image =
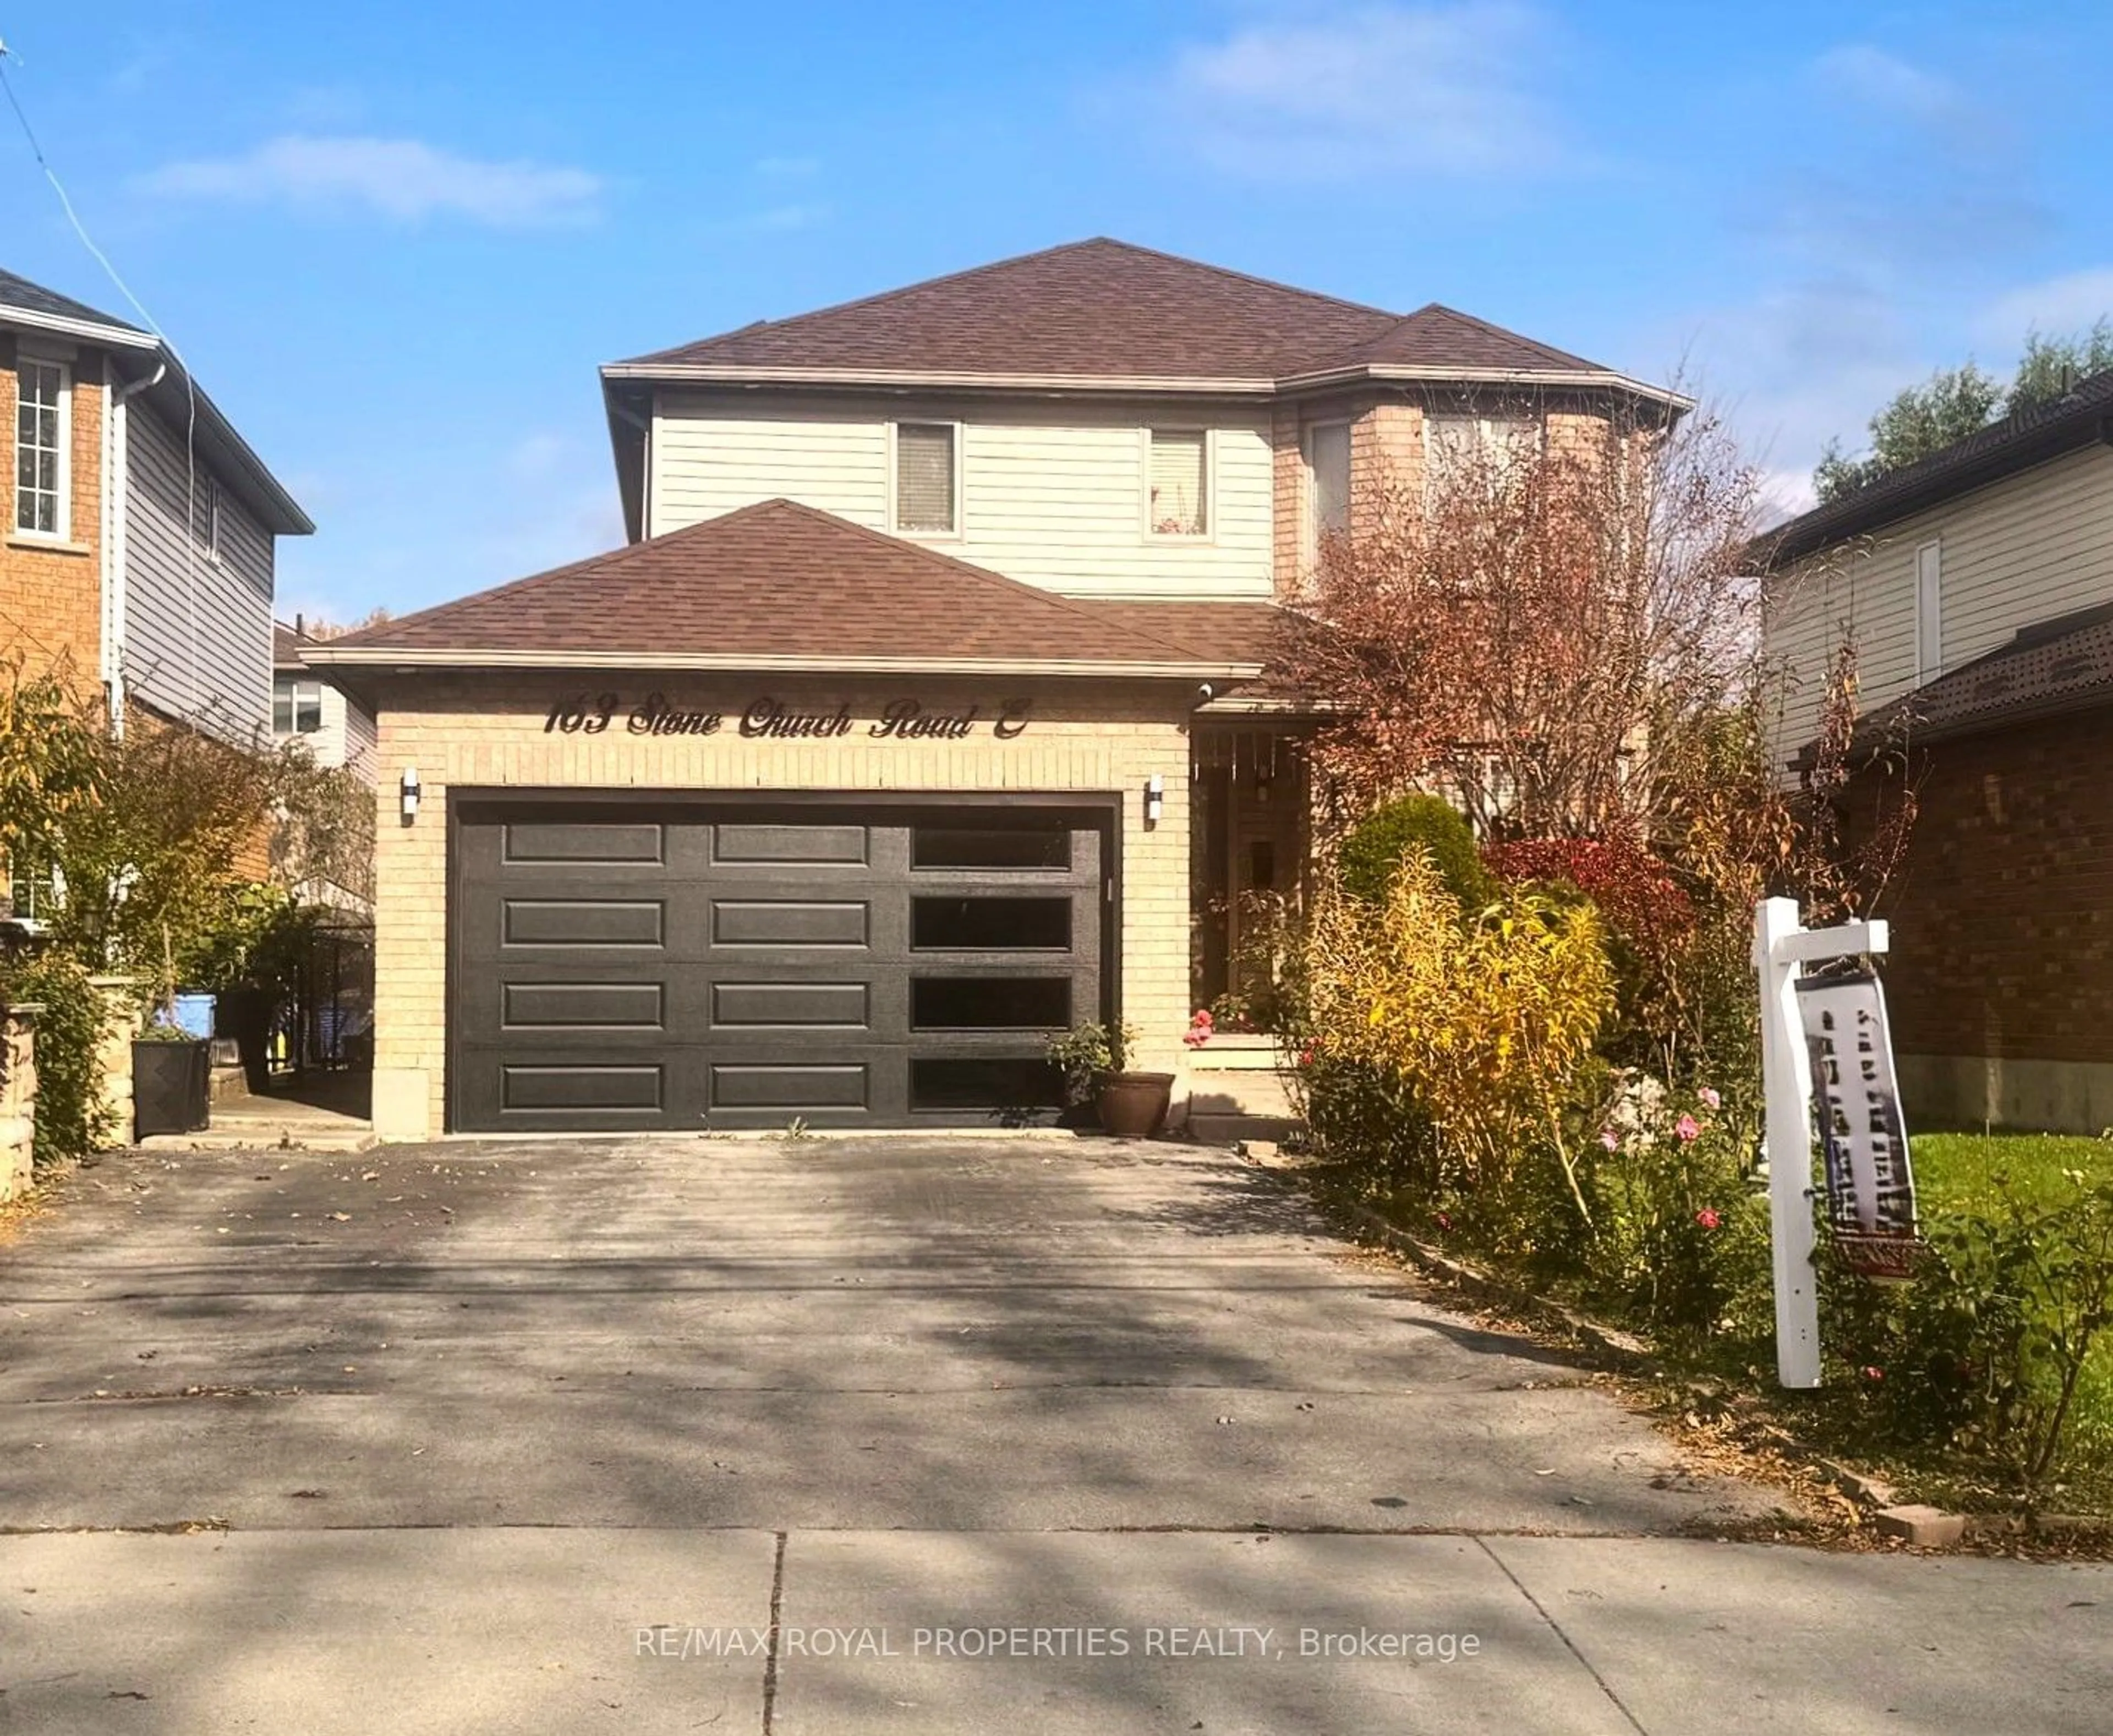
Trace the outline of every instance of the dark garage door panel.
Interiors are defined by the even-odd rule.
[[[451,1125],[468,1131],[778,1126],[796,1116],[821,1124],[978,1122],[1050,1102],[1056,1081],[1042,1054],[1049,1032],[1105,1010],[1111,917],[1112,808],[920,804],[917,809],[737,806],[678,798],[631,807],[509,804],[467,796],[459,805],[454,847],[450,1070]]]

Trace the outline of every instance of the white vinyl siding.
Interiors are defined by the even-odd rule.
[[[1153,535],[1199,537],[1208,533],[1210,442],[1206,430],[1154,428],[1148,432],[1148,526]]]
[[[1015,578],[1069,594],[1198,600],[1266,600],[1272,596],[1271,456],[1266,406],[1197,406],[1170,420],[1167,406],[1139,403],[936,400],[918,404],[913,418],[898,400],[787,397],[760,415],[755,395],[668,391],[658,404],[649,491],[655,536],[775,496],[785,496],[885,532],[892,528],[890,423],[898,421],[952,422],[959,427],[960,531],[947,552]],[[1207,537],[1151,534],[1144,443],[1152,427],[1208,427],[1212,485]]]
[[[63,541],[70,536],[71,383],[70,369],[62,363],[24,358],[18,365],[14,529],[21,534]]]
[[[322,727],[322,684],[316,680],[281,675],[275,680],[273,721],[274,733],[280,737],[317,733]]]
[[[375,718],[362,706],[350,703],[342,690],[329,683],[288,673],[275,678],[273,732],[278,740],[302,739],[318,766],[344,766],[370,782],[374,775]]]
[[[960,471],[958,428],[952,423],[899,422],[893,427],[893,530],[907,534],[954,535],[959,526]]]
[[[201,458],[188,474],[184,435],[136,401],[126,409],[125,662],[127,688],[136,699],[165,715],[195,723],[230,739],[244,742],[270,732],[274,541],[232,491],[221,491],[219,508],[220,558],[215,560],[205,546],[205,506],[211,483]]]
[[[1915,584],[1916,682],[1920,685],[1942,673],[1942,565],[1941,541],[1933,541],[1919,546],[1915,556]]]
[[[1868,540],[1823,552],[1768,580],[1764,606],[1765,650],[1793,676],[1778,733],[1779,758],[1788,758],[1814,736],[1829,660],[1846,633],[1857,645],[1860,706],[1872,710],[1918,685],[1924,665],[1916,614],[1920,550],[1941,544],[1941,610],[1927,630],[1934,668],[1954,669],[2004,643],[2026,625],[2113,600],[2113,450],[2093,445],[1873,532]]]
[[[1344,421],[1313,424],[1306,430],[1306,461],[1308,475],[1308,510],[1305,541],[1308,559],[1318,554],[1322,537],[1342,533],[1349,529],[1352,463],[1352,423]]]

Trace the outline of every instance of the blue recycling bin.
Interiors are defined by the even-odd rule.
[[[178,994],[174,998],[171,1023],[194,1038],[209,1040],[215,1035],[214,1026],[216,997],[208,994]]]

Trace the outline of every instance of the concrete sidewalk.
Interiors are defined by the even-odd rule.
[[[1376,1733],[1781,1733],[2099,1736],[2113,1700],[2113,1569],[1861,1556],[1676,1540],[1299,1535],[456,1529],[0,1537],[0,1729],[86,1736],[126,1731],[203,1736],[251,1729],[327,1736],[372,1733],[773,1732],[774,1736],[1209,1731],[1221,1736],[1376,1736]]]

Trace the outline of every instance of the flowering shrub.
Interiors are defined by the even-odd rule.
[[[1482,852],[1485,865],[1504,882],[1566,882],[1588,895],[1612,928],[1634,941],[1657,948],[1669,945],[1694,926],[1695,908],[1666,863],[1637,846],[1622,840],[1571,838],[1507,842],[1491,844]]]
[[[1596,918],[1588,906],[1562,906],[1525,889],[1513,889],[1471,921],[1428,856],[1416,851],[1399,865],[1379,903],[1324,887],[1310,921],[1302,980],[1303,1017],[1286,1050],[1306,1059],[1294,1075],[1312,1133],[1330,1157],[1391,1174],[1417,1173],[1428,1187],[1474,1190],[1504,1181],[1515,1165],[1539,1159],[1572,1168],[1565,1109],[1589,1092],[1598,1070],[1592,1044],[1613,1004],[1613,986]]]
[[[1583,1281],[1594,1302],[1645,1325],[1669,1341],[1695,1345],[1709,1340],[1759,1341],[1771,1329],[1767,1209],[1747,1176],[1746,1151],[1716,1112],[1723,1099],[1713,1087],[1677,1093],[1647,1074],[1620,1074],[1587,1176],[1586,1191],[1595,1208],[1591,1236],[1582,1247]]]

